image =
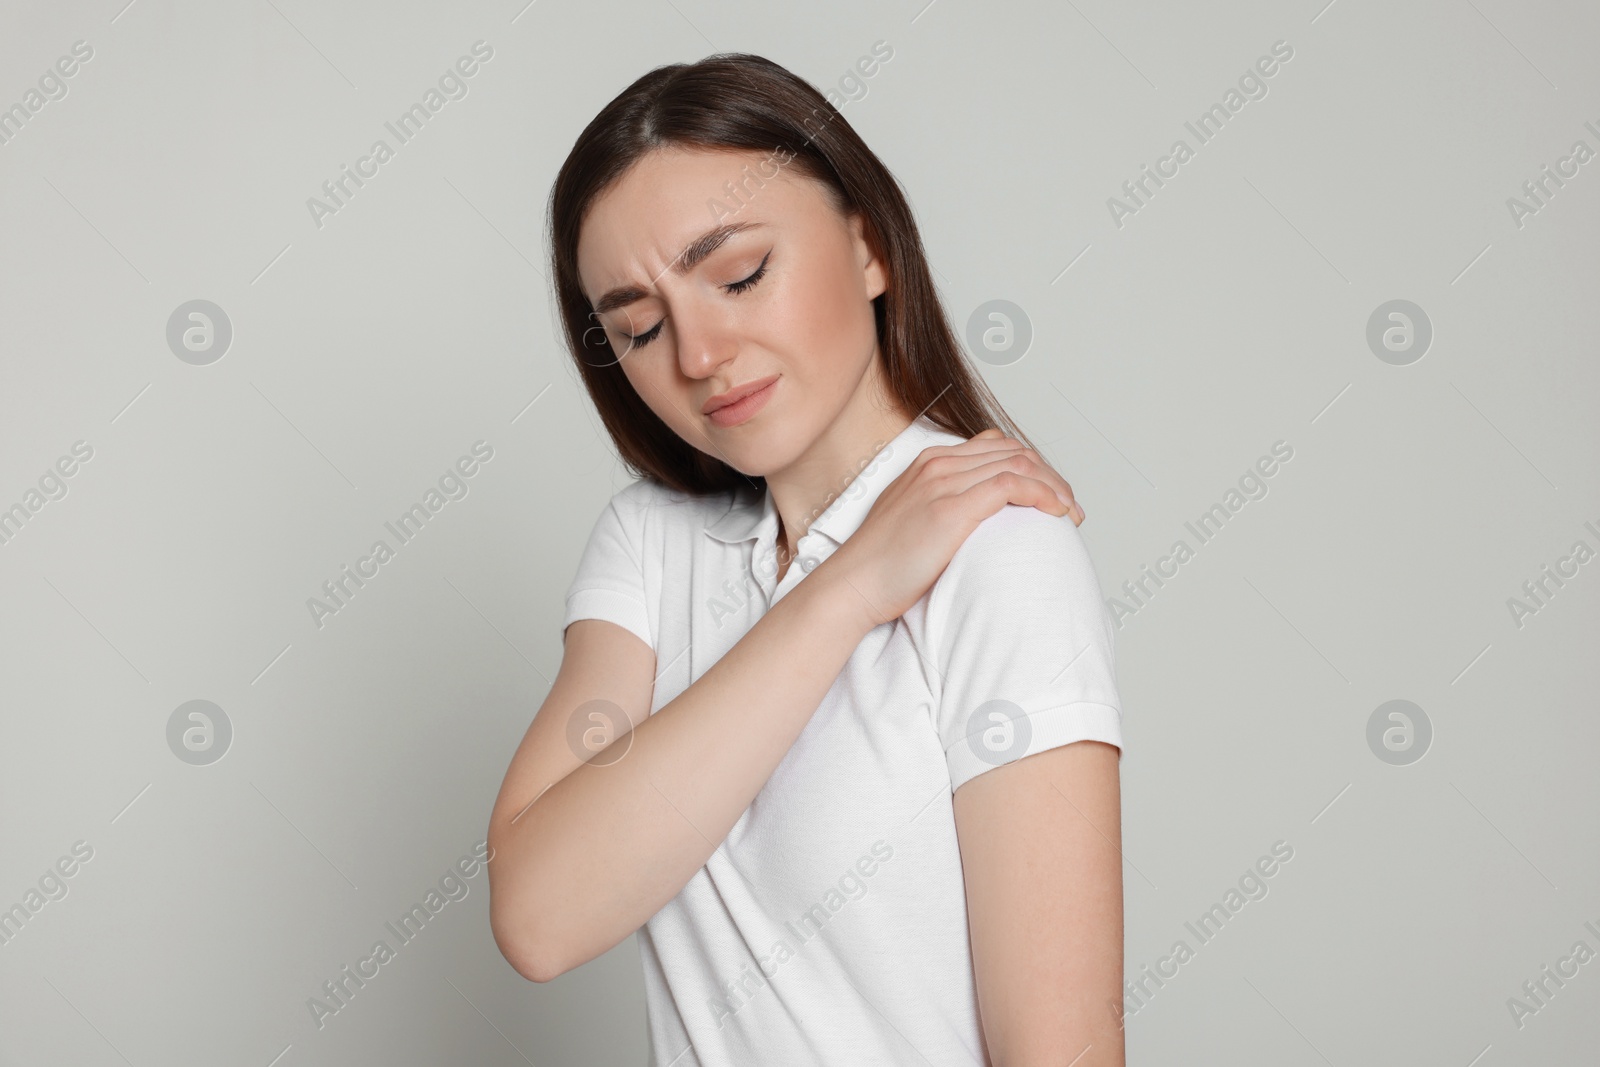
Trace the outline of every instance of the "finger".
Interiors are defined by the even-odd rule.
[[[1075,525],[1080,525],[1087,516],[1076,500],[1071,485],[1052,468],[1047,465],[1042,465],[1040,469],[1042,477],[1051,485],[1068,506]]]
[[[1054,485],[1040,477],[1039,473],[1046,469],[1027,459],[1018,460],[1019,452],[1011,452],[978,464],[967,469],[948,474],[946,484],[952,495],[961,495],[986,482],[993,481],[1003,474],[1009,474],[1025,480],[1028,484],[1020,490],[1026,493],[1026,498],[1009,502],[1032,505],[1058,517],[1072,516],[1075,504],[1062,498]]]
[[[980,435],[951,445],[932,445],[923,449],[918,456],[952,455],[975,456],[997,451],[1014,452],[1027,448],[1021,442],[1005,436],[998,430],[983,432],[988,436]]]
[[[1057,517],[1068,517],[1069,513],[1052,486],[1043,481],[1013,470],[996,472],[993,476],[977,482],[957,497],[973,508],[983,518],[997,513],[1005,504],[1030,506]]]
[[[959,445],[943,446],[932,446],[947,453],[970,455],[1002,451],[1013,452],[1027,448],[1021,442],[1007,436],[999,428],[990,427]],[[1076,500],[1071,485],[1047,464],[1039,464],[1038,467],[1066,505],[1066,513],[1077,527],[1086,519],[1086,512]]]
[[[1052,467],[1035,453],[1029,476],[1039,478],[1051,486],[1066,506],[1068,514],[1076,525],[1081,525],[1087,515],[1076,500],[1071,485]],[[998,451],[1000,444],[1012,446],[1009,451],[1018,451],[1029,450],[1021,442],[1003,436],[994,440],[997,447],[992,451]]]
[[[983,451],[997,447],[1022,447],[1021,442],[1012,438],[999,429],[991,427],[963,441],[959,441],[954,444],[933,447],[961,452],[972,451]]]
[[[1009,449],[997,449],[978,454],[958,453],[965,459],[975,462],[964,468],[954,464],[948,465],[961,476],[958,490],[963,490],[982,477],[990,477],[1002,470],[1011,470],[1042,481],[1048,484],[1069,510],[1079,510],[1070,485],[1052,467],[1030,454],[1024,446]]]

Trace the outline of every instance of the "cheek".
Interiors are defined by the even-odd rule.
[[[652,403],[660,394],[663,385],[658,374],[648,361],[635,354],[623,358],[619,365],[629,383],[637,394],[654,408],[659,402]]]
[[[684,398],[677,393],[683,389],[671,361],[653,352],[648,356],[641,352],[627,357],[621,363],[623,372],[634,391],[649,408],[668,426],[681,434],[685,428]]]
[[[862,290],[836,270],[810,272],[785,295],[780,325],[784,337],[791,342],[791,350],[802,353],[808,366],[829,372],[852,370],[871,355],[876,337],[872,304],[864,299]]]

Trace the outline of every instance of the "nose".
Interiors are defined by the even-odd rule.
[[[716,308],[693,302],[680,302],[671,315],[681,373],[696,380],[709,377],[738,354],[738,340]]]

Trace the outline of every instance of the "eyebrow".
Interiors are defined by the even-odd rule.
[[[721,225],[705,232],[691,242],[671,265],[671,270],[681,276],[687,274],[731,237],[746,230],[764,227],[765,223],[746,221]],[[647,291],[637,286],[628,285],[614,288],[605,293],[594,305],[594,313],[598,315],[626,305],[648,296]]]

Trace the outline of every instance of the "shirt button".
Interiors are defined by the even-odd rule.
[[[810,573],[818,565],[818,561],[810,557],[803,557],[799,562],[803,572]]]

